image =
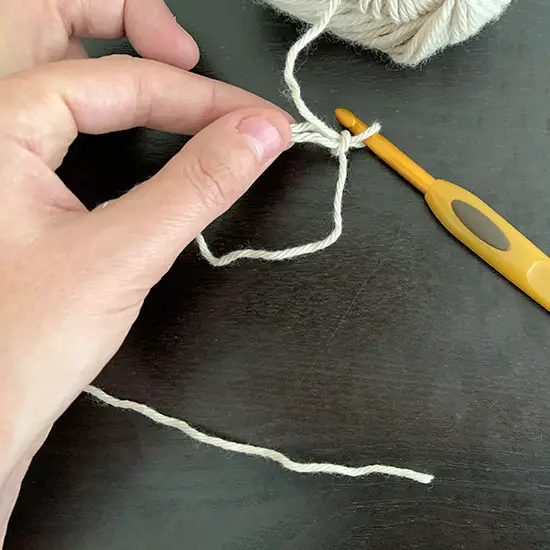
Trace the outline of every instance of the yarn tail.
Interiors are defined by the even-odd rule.
[[[157,424],[176,429],[196,441],[228,451],[251,456],[255,456],[271,460],[279,464],[285,469],[298,473],[340,475],[340,476],[355,477],[366,476],[372,474],[379,474],[408,479],[425,484],[433,482],[434,476],[409,469],[377,464],[359,467],[352,467],[344,465],[328,463],[306,463],[294,461],[283,454],[275,450],[257,446],[235,442],[206,434],[194,428],[183,420],[167,416],[149,406],[134,401],[119,399],[94,386],[89,386],[83,391],[99,401],[118,409],[133,411],[148,418]]]

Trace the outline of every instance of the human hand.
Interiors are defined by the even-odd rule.
[[[55,33],[40,26],[42,12],[27,3],[28,22],[15,7],[15,1],[5,0],[0,9],[0,21],[5,23],[9,17],[20,18],[18,34],[23,42],[19,62],[0,55],[0,69],[9,76],[0,81],[0,405],[0,542],[28,464],[58,417],[115,354],[135,320],[149,290],[166,273],[180,252],[199,232],[237,200],[268,165],[290,144],[289,117],[276,107],[244,91],[156,61],[119,56],[95,60],[56,60],[74,57],[75,47],[69,33]],[[97,134],[139,126],[196,135],[156,176],[104,207],[89,212],[55,174],[77,132]],[[110,37],[126,29],[141,52],[181,67],[191,67],[197,59],[194,43],[177,25],[158,0],[33,1],[36,8],[65,12],[65,29]],[[17,37],[8,35],[9,50],[17,51]],[[26,47],[29,36],[40,37],[42,44]],[[56,20],[44,18],[46,27]]]
[[[180,27],[162,0],[27,0],[23,9],[21,0],[2,0],[0,7],[0,77],[52,61],[88,58],[78,38],[119,38],[125,36],[129,39],[135,49],[142,57],[159,61],[189,70],[197,63],[199,55],[198,48],[192,37]]]

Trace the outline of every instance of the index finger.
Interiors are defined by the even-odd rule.
[[[37,155],[51,168],[57,168],[78,132],[93,134],[104,133],[144,126],[175,133],[194,134],[229,112],[246,107],[268,107],[280,110],[272,104],[248,92],[225,83],[213,80],[153,61],[124,56],[113,56],[107,58],[79,61],[66,61],[37,68],[0,81],[0,133]]]

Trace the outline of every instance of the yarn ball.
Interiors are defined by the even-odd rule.
[[[487,24],[499,18],[512,0],[342,0],[335,15],[327,26],[330,32],[348,41],[381,51],[389,55],[398,64],[414,66],[424,61],[437,52],[449,46],[465,41],[479,32]],[[262,0],[277,9],[312,24],[320,20],[332,0]]]

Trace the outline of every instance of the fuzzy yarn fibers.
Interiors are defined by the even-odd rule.
[[[414,66],[427,59],[437,52],[447,47],[464,41],[475,35],[487,24],[499,18],[512,0],[342,0],[336,13],[332,18],[328,26],[329,31],[345,40],[384,52],[399,64]],[[326,11],[330,0],[262,0],[277,9],[312,24],[318,21]]]

